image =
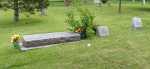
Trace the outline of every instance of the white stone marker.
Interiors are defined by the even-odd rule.
[[[104,37],[109,36],[109,28],[106,26],[98,26],[97,29],[97,35],[101,37]]]
[[[94,0],[94,3],[97,5],[95,6],[100,6],[102,4],[101,0]]]
[[[133,28],[137,29],[138,28],[142,28],[143,24],[142,26],[142,22],[141,18],[137,17],[134,17],[132,20],[132,24]]]

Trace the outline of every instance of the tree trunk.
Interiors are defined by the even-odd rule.
[[[71,2],[71,0],[64,0],[64,4],[65,6],[69,6]]]
[[[142,4],[145,5],[146,4],[146,0],[142,0]]]
[[[42,16],[46,15],[45,8],[45,2],[44,4],[45,1],[44,0],[40,0],[40,4],[39,2],[40,6],[40,11]]]
[[[19,21],[19,7],[18,0],[14,0],[14,21],[17,22]]]
[[[118,10],[120,14],[122,11],[122,5],[120,4],[122,4],[121,0],[119,0],[119,9]]]

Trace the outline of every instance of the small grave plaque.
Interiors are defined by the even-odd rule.
[[[101,37],[104,37],[109,36],[109,30],[107,26],[98,26],[97,29],[97,35]]]
[[[138,28],[142,28],[142,22],[141,18],[137,17],[134,17],[132,20],[132,24],[133,28],[137,29]]]

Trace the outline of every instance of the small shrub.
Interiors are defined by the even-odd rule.
[[[68,12],[67,15],[66,23],[67,22],[69,26],[68,30],[69,29],[71,31],[75,32],[77,28],[81,26],[81,25],[79,21],[75,19],[74,14],[73,12]]]
[[[79,14],[76,19],[75,16],[73,12],[72,11],[67,13],[67,17],[66,21],[69,25],[69,29],[68,27],[69,30],[74,32],[79,33],[81,34],[81,38],[86,38],[87,37],[87,33],[91,32],[92,30],[93,32],[93,27],[94,27],[93,23],[94,19],[95,18],[92,14],[88,9],[78,8],[77,11]]]

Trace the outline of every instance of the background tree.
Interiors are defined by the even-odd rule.
[[[146,0],[142,0],[143,5],[147,4],[146,3]]]
[[[65,6],[69,6],[71,4],[72,0],[64,0],[64,2]]]
[[[121,3],[122,5],[122,0],[119,0],[119,5],[118,12],[121,13],[122,9],[121,11],[122,8]]]
[[[49,5],[49,1],[47,0],[39,0],[39,6],[41,14],[42,15],[46,15],[46,10],[45,10],[48,6]]]
[[[0,0],[2,4],[0,4],[2,8],[5,7],[10,8],[8,9],[13,9],[14,11],[14,21],[17,21],[15,22],[19,21],[19,14],[22,12],[27,12],[31,14],[34,14],[37,10],[39,12],[40,10],[41,14],[41,15],[45,15],[45,12],[43,10],[48,7],[49,3],[48,0]]]

